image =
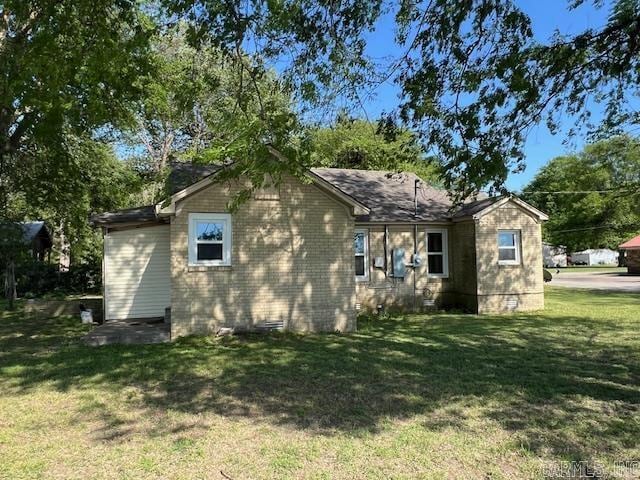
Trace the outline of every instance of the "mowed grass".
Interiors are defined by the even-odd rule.
[[[172,344],[87,348],[78,341],[86,329],[75,319],[36,319],[5,311],[0,317],[0,478],[294,478],[341,479],[364,478],[541,478],[546,467],[564,459],[596,462],[614,471],[616,462],[640,459],[640,295],[547,289],[547,308],[543,313],[478,317],[459,314],[414,315],[361,321],[358,333],[346,335],[281,335],[182,339]]]

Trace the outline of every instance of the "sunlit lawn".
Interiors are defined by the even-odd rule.
[[[549,288],[545,313],[480,317],[453,314],[419,315],[361,322],[357,335],[281,335],[226,338],[191,338],[164,345],[88,348],[78,341],[84,330],[75,319],[31,319],[19,314],[0,313],[0,478],[226,478],[238,479],[257,478],[541,478],[544,466],[563,459],[598,462],[612,469],[615,461],[640,460],[640,295]]]

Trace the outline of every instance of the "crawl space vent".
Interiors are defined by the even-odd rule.
[[[516,309],[518,306],[518,299],[516,298],[507,298],[505,302],[505,307],[510,310]]]

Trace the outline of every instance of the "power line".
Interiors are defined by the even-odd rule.
[[[577,194],[600,193],[625,192],[631,192],[633,189],[625,188],[619,189],[597,190],[570,190],[548,191],[523,191],[522,194]]]
[[[606,224],[608,225],[603,225],[587,227],[578,228],[561,230],[549,230],[550,233],[562,233],[582,231],[602,229],[611,228],[615,228],[619,229],[624,228],[630,228],[636,226],[635,224],[622,225],[610,224]]]

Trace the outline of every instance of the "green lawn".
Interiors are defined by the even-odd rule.
[[[613,469],[614,462],[640,459],[640,295],[549,289],[545,313],[480,317],[452,314],[418,315],[360,322],[359,333],[348,335],[280,335],[228,338],[191,338],[164,345],[87,348],[78,342],[84,330],[75,319],[36,320],[5,312],[0,316],[0,478],[226,478],[283,478],[541,478],[544,466],[560,460],[592,461]]]

